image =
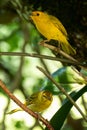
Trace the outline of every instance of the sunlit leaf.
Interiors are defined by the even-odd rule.
[[[79,74],[79,73],[75,68],[68,66],[67,67],[63,67],[59,69],[55,72],[52,74],[52,76],[55,80],[57,82],[68,91],[72,90],[71,89],[71,88],[75,88],[84,86],[86,83],[85,79],[80,75]],[[58,90],[54,84],[48,79],[45,79],[42,89],[49,89],[54,92],[57,91],[58,93]]]

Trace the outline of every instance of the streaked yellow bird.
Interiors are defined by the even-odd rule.
[[[63,51],[67,53],[68,54],[75,55],[76,53],[75,49],[72,47],[68,41],[68,35],[66,30],[60,21],[55,17],[46,13],[39,11],[33,11],[31,15],[32,16],[30,16],[34,23],[37,29],[43,36],[49,40],[51,40],[51,39],[59,41],[61,47]]]
[[[48,91],[44,90],[45,91],[42,91],[35,93],[30,96],[28,100],[26,100],[24,104],[30,109],[35,112],[41,112],[48,108],[51,104],[53,99],[52,93]],[[19,111],[24,111],[20,108],[15,108],[17,109],[14,109],[7,113],[8,114],[12,114]]]

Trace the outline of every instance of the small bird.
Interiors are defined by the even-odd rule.
[[[30,98],[26,100],[24,104],[30,109],[35,112],[41,112],[46,109],[51,105],[53,98],[52,93],[46,90],[43,90],[45,91],[41,91],[33,94],[29,97]],[[24,111],[20,108],[15,108],[17,109],[14,109],[7,113],[8,114],[12,114],[19,111]]]
[[[49,41],[53,39],[53,40],[57,40],[59,43],[63,51],[68,54],[75,55],[76,53],[75,49],[72,47],[68,41],[68,35],[66,30],[62,24],[59,20],[60,19],[58,19],[54,16],[48,14],[40,11],[33,11],[30,17],[33,21],[37,29],[43,36],[49,40]]]

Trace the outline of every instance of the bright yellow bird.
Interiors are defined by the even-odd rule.
[[[42,91],[35,93],[30,96],[28,100],[25,101],[27,102],[23,103],[30,109],[35,112],[41,112],[46,109],[51,105],[53,99],[52,94],[51,92],[45,90],[43,91]],[[19,111],[24,111],[20,108],[15,108],[17,109],[14,109],[7,113],[8,114],[12,114]]]
[[[33,11],[31,15],[32,16],[30,16],[34,23],[37,29],[43,36],[49,40],[51,40],[51,39],[59,41],[59,42],[61,46],[62,50],[68,54],[75,55],[76,53],[75,49],[69,44],[68,39],[68,35],[66,30],[60,21],[55,17],[51,15],[49,15],[46,13],[39,11]]]

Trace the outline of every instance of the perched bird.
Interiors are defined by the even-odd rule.
[[[51,92],[44,90],[45,91],[41,91],[33,94],[29,97],[30,98],[26,100],[24,104],[30,109],[35,112],[41,112],[46,109],[51,105],[53,99],[52,94]],[[19,111],[24,111],[20,108],[15,108],[17,109],[14,109],[7,113],[8,114],[12,114]]]
[[[59,42],[61,47],[64,52],[68,54],[75,55],[76,53],[75,49],[72,47],[68,41],[68,35],[66,30],[60,21],[55,17],[46,13],[39,11],[33,11],[31,15],[32,16],[30,16],[34,23],[38,31],[46,38],[50,41],[51,39],[56,40]]]

